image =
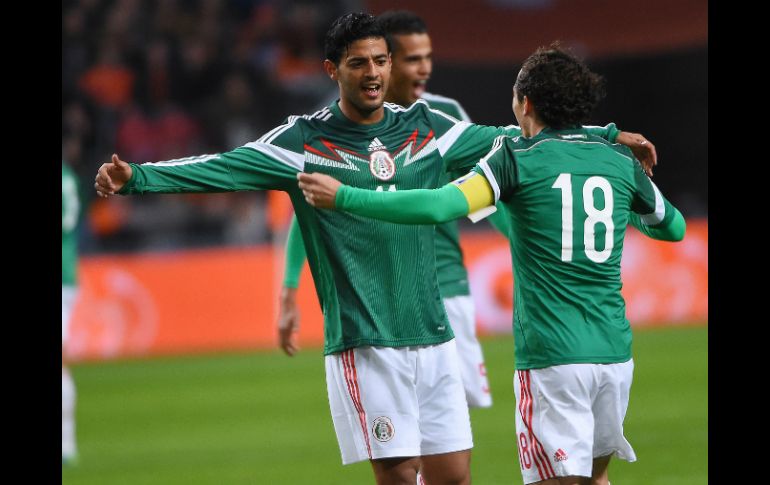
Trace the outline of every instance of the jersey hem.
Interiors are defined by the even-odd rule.
[[[350,343],[337,345],[330,347],[325,347],[324,351],[324,355],[328,355],[344,351],[352,348],[380,346],[383,347],[392,347],[396,348],[412,346],[435,345],[444,343],[454,339],[454,335],[450,335],[443,339],[434,337],[428,338],[412,338],[399,341],[375,339],[363,339]]]
[[[518,362],[514,365],[516,370],[529,370],[573,364],[611,364],[624,363],[630,361],[632,357],[631,354],[627,355],[612,357],[594,357],[590,356],[586,357],[577,357],[569,359],[561,360],[557,362],[552,361],[546,362]]]

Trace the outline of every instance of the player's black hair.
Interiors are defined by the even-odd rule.
[[[519,102],[526,96],[533,103],[536,113],[547,126],[558,129],[569,126],[585,124],[598,103],[605,95],[605,82],[601,76],[593,72],[580,60],[561,46],[558,42],[554,42],[548,48],[540,47],[524,61],[515,83],[516,93]]]
[[[382,13],[376,17],[376,21],[380,26],[384,32],[390,47],[394,49],[397,45],[393,38],[394,35],[399,35],[420,34],[427,33],[427,27],[423,19],[411,11],[401,10],[392,10]]]
[[[358,40],[370,38],[385,38],[385,34],[381,27],[377,24],[374,15],[359,12],[346,14],[335,20],[326,34],[324,44],[324,49],[325,57],[337,65],[350,44]],[[390,52],[390,44],[387,45],[388,52]]]

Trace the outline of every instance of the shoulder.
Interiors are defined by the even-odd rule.
[[[437,110],[464,121],[470,121],[470,118],[459,102],[452,98],[432,93],[425,92],[422,97],[422,100],[426,101],[431,108]]]
[[[292,115],[286,118],[283,123],[269,130],[265,133],[253,143],[265,143],[272,144],[276,143],[280,144],[282,140],[301,138],[304,130],[309,130],[317,129],[334,115],[328,107],[311,114],[296,115]]]
[[[284,125],[309,124],[321,123],[327,121],[333,115],[329,107],[325,107],[311,114],[293,115],[289,116],[284,122]]]
[[[385,102],[383,105],[385,109],[394,113],[417,114],[429,111],[430,107],[426,101],[419,99],[408,108],[398,104],[389,102]]]

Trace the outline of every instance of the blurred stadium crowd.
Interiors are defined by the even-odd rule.
[[[140,163],[229,150],[252,140],[283,121],[287,115],[311,112],[336,94],[336,85],[323,74],[321,67],[323,37],[329,24],[343,12],[362,9],[357,0],[312,1],[248,0],[64,0],[62,15],[62,156],[79,176],[85,209],[80,248],[83,253],[167,249],[198,246],[255,244],[271,239],[265,213],[265,192],[227,194],[98,199],[92,189],[93,177],[101,163],[115,151],[125,160]]]
[[[266,201],[272,197],[266,191],[223,194],[96,198],[92,185],[97,168],[116,151],[126,161],[141,163],[230,150],[257,138],[292,114],[311,113],[336,97],[338,87],[322,73],[322,43],[327,28],[341,13],[402,8],[449,14],[435,16],[431,27],[436,51],[439,37],[455,63],[436,62],[429,90],[458,98],[476,121],[503,125],[512,122],[509,97],[510,63],[490,62],[462,68],[481,53],[489,56],[498,51],[494,35],[476,37],[468,53],[451,24],[461,10],[451,10],[439,0],[414,2],[379,0],[64,0],[62,11],[62,156],[79,176],[84,212],[78,241],[81,253],[166,250],[217,245],[251,245],[267,242],[282,231]],[[497,20],[504,25],[520,17],[531,20],[515,29],[520,42],[509,43],[506,59],[521,57],[537,46],[539,26],[547,16],[548,38],[570,39],[587,54],[592,53],[597,71],[611,79],[608,98],[595,113],[597,124],[613,120],[630,129],[645,133],[658,147],[665,169],[656,174],[656,182],[687,217],[707,217],[708,105],[706,4],[701,0],[651,1],[640,12],[640,20],[628,25],[636,34],[614,31],[588,31],[582,27],[599,17],[610,23],[623,21],[623,8],[607,10],[590,2],[575,2],[474,0],[462,3],[472,12],[485,12],[468,29]],[[662,23],[660,30],[649,36],[649,26]],[[616,46],[618,50],[603,52],[607,46]],[[463,231],[473,227],[462,220]],[[494,93],[504,93],[504,103]],[[634,0],[620,2],[630,7]],[[473,96],[465,88],[473,85]]]

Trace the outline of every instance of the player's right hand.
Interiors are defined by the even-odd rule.
[[[97,173],[94,186],[98,195],[105,198],[109,196],[114,195],[116,191],[119,191],[132,176],[132,168],[128,163],[120,159],[117,154],[113,154],[110,162],[102,164]]]
[[[299,172],[297,175],[299,188],[302,190],[306,201],[311,205],[318,208],[333,209],[335,206],[335,200],[337,192],[342,183],[330,176],[320,173],[307,173]]]

